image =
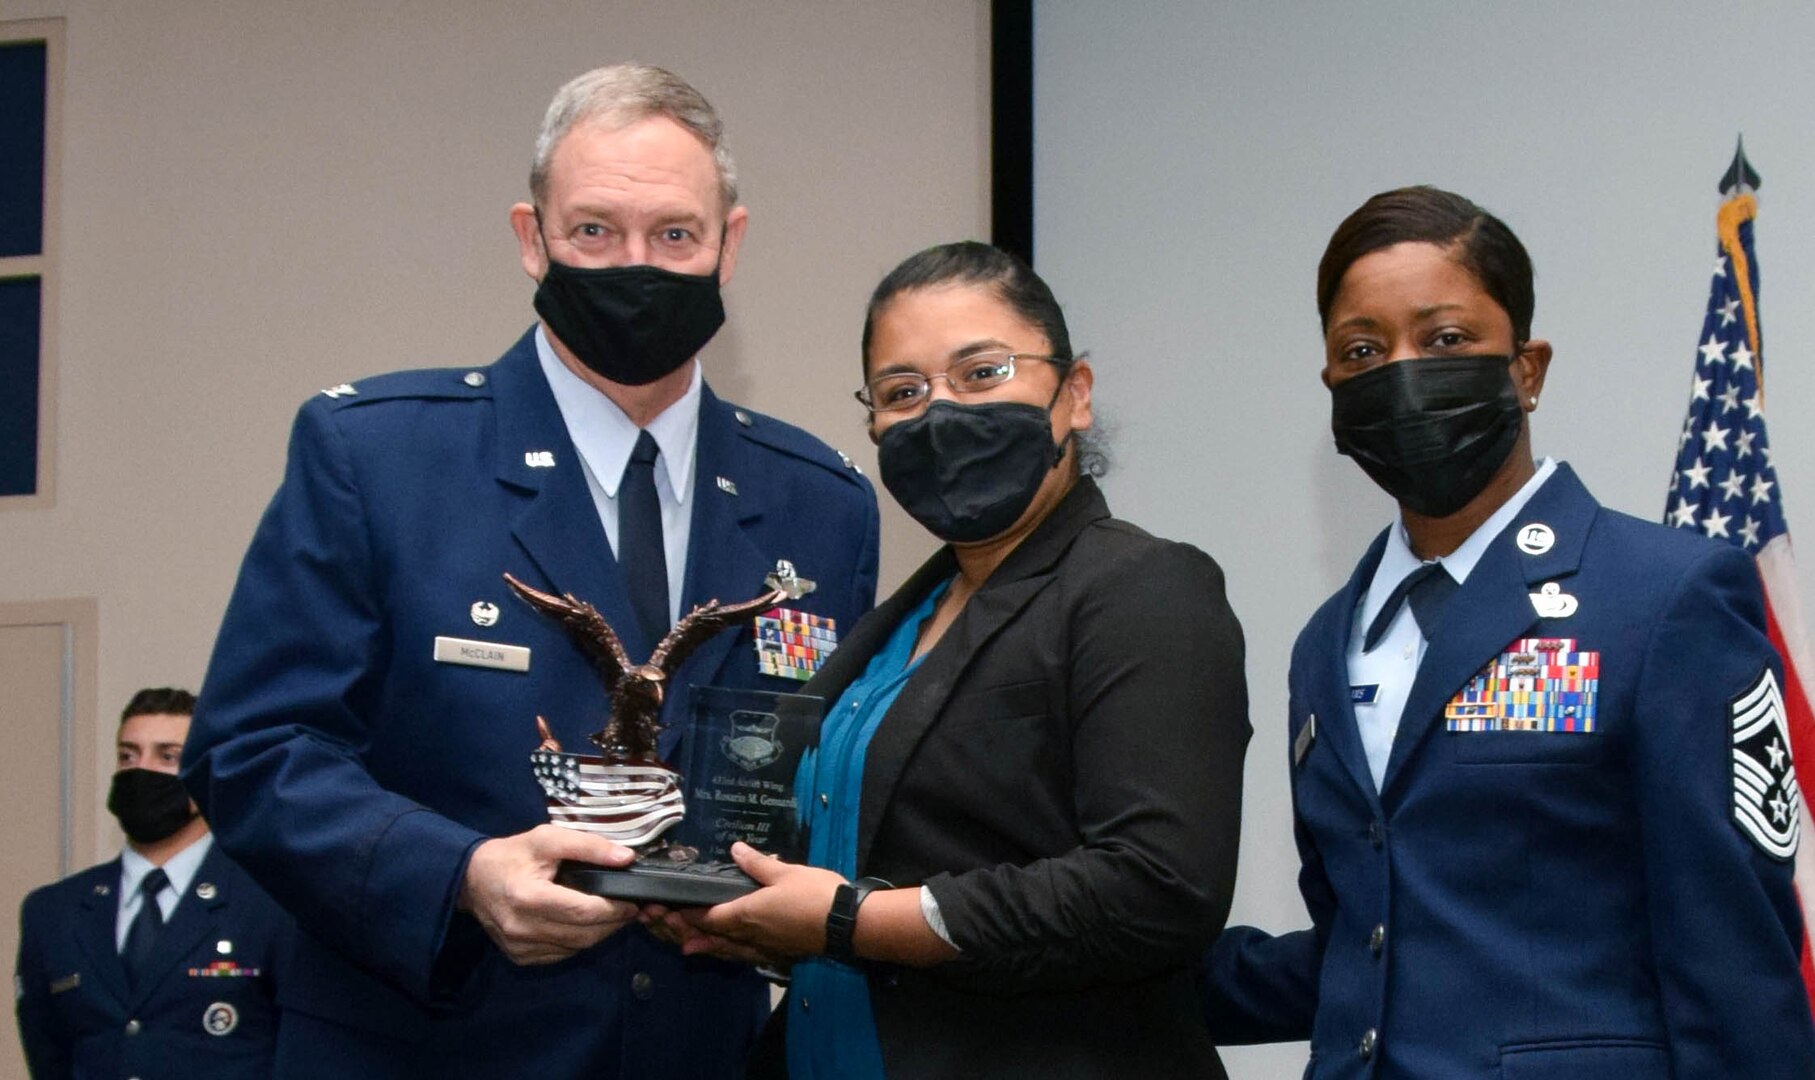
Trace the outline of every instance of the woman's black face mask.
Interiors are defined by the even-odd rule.
[[[1405,507],[1427,517],[1444,517],[1454,513],[1479,494],[1510,454],[1522,429],[1523,415],[1510,371],[1513,356],[1461,356],[1422,358],[1386,363],[1332,387],[1332,430],[1338,451],[1355,459],[1370,477]]]
[[[878,440],[878,461],[883,483],[901,506],[932,534],[947,542],[966,543],[987,540],[1008,530],[1030,506],[1047,473],[1062,461],[1070,433],[1055,445],[1051,433],[1051,407],[1008,401],[974,404],[934,401],[919,416],[890,426]]]

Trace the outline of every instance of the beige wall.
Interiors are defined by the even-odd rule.
[[[531,320],[531,284],[518,268],[505,210],[522,195],[534,129],[555,86],[602,62],[632,58],[668,65],[695,82],[723,111],[753,223],[729,298],[730,322],[707,352],[707,375],[723,396],[799,422],[874,469],[854,401],[861,308],[869,288],[897,259],[928,243],[987,233],[987,4],[980,0],[905,0],[769,4],[571,0],[394,3],[149,0],[0,0],[0,18],[66,18],[56,502],[52,509],[0,510],[0,602],[95,596],[100,628],[97,773],[107,769],[113,716],[141,684],[198,684],[245,543],[280,474],[288,423],[299,402],[319,388],[384,369],[490,362]],[[898,582],[931,546],[885,499],[883,586]],[[118,842],[103,816],[89,853],[98,858]]]

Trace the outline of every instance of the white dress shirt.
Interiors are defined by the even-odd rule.
[[[201,864],[212,847],[213,838],[211,830],[165,862],[163,866],[169,883],[155,895],[163,918],[167,924],[181,899],[186,894]],[[118,911],[116,919],[116,950],[123,950],[128,931],[142,904],[141,884],[155,865],[129,846],[122,850]]]
[[[1422,565],[1411,549],[1402,519],[1395,519],[1373,577],[1355,609],[1347,653],[1347,665],[1357,726],[1377,792],[1381,786],[1406,701],[1428,644],[1409,603],[1402,603],[1383,637],[1371,652],[1362,652],[1366,631],[1400,582]],[[1529,480],[1473,532],[1453,553],[1436,559],[1458,586],[1464,583],[1491,541],[1512,522],[1530,499],[1556,471],[1556,460],[1546,457]]]
[[[612,552],[618,552],[618,489],[640,430],[614,402],[569,370],[553,350],[541,325],[534,331],[537,354],[567,430],[576,449]],[[694,358],[690,384],[683,396],[646,425],[659,450],[654,479],[661,507],[671,622],[679,620],[691,520],[690,514],[703,376]]]

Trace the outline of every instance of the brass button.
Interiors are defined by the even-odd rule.
[[[142,1029],[141,1022],[135,1018],[128,1021],[125,1026],[125,1034],[130,1035],[137,1035]]]
[[[645,972],[637,972],[630,981],[633,994],[638,1000],[647,1001],[653,998],[655,991],[655,984],[652,976]]]
[[[1360,1057],[1365,1060],[1371,1058],[1378,1044],[1378,1035],[1376,1029],[1370,1028],[1362,1036],[1359,1046]]]
[[[1381,954],[1386,936],[1386,929],[1383,924],[1377,924],[1370,934],[1368,943],[1371,953],[1377,957]]]
[[[1385,828],[1382,822],[1376,820],[1369,823],[1368,837],[1371,844],[1375,849],[1379,849],[1384,845]]]

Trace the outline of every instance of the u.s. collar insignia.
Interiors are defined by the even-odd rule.
[[[209,882],[204,881],[196,886],[195,892],[198,898],[205,901],[214,899],[217,894],[217,889],[215,885]]]
[[[1515,542],[1517,547],[1526,554],[1536,556],[1544,554],[1551,550],[1555,542],[1555,534],[1548,525],[1541,523],[1531,523],[1521,528],[1516,536]]]
[[[204,1030],[209,1034],[215,1036],[226,1036],[236,1029],[239,1022],[239,1014],[237,1008],[229,1002],[219,1001],[212,1003],[205,1009],[202,1022]]]

